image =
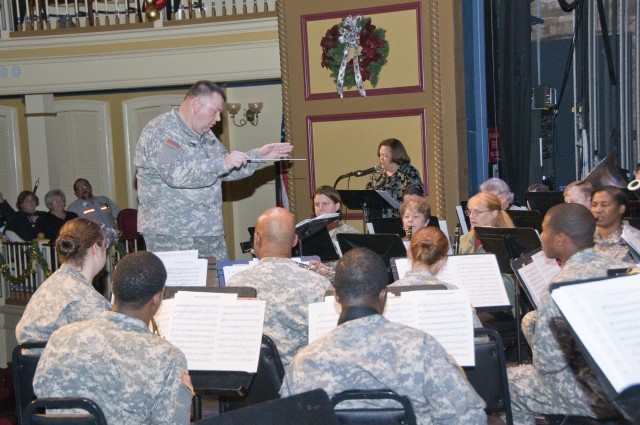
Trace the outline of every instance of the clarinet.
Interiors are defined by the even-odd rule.
[[[459,245],[461,233],[461,227],[460,223],[458,223],[455,228],[454,232],[453,251],[453,255],[458,255],[459,253]]]
[[[412,226],[408,226],[405,230],[406,240],[410,242],[412,238]]]

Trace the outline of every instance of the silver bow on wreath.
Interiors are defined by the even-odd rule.
[[[355,82],[359,92],[362,97],[366,97],[366,93],[364,88],[359,65],[359,58],[358,49],[361,29],[360,22],[363,18],[361,15],[353,16],[349,15],[343,19],[339,29],[340,36],[338,40],[342,44],[344,44],[344,49],[343,56],[337,79],[337,91],[341,99],[343,98],[343,89],[345,74],[351,47],[355,48],[354,49],[353,68],[354,72]]]

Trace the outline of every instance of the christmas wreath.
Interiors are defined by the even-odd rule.
[[[389,43],[385,38],[386,30],[377,27],[371,23],[371,18],[355,17],[348,16],[339,24],[335,25],[329,29],[321,40],[322,54],[321,66],[331,71],[331,76],[338,86],[338,91],[341,95],[342,85],[351,88],[357,84],[362,96],[364,91],[361,87],[361,81],[370,81],[373,88],[377,85],[379,76],[382,66],[386,63],[389,50]],[[355,67],[353,57],[345,63],[350,47],[354,47],[359,62]],[[360,79],[355,74],[359,72]],[[358,46],[360,46],[360,51],[358,54]]]

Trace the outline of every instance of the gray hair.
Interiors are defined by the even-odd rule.
[[[54,196],[60,196],[65,204],[66,206],[66,197],[64,193],[64,192],[59,189],[53,189],[48,192],[45,196],[45,204],[47,208],[51,209],[51,204]]]
[[[487,180],[480,185],[480,191],[485,192],[489,192],[494,193],[497,197],[501,194],[508,194],[508,200],[511,205],[514,199],[514,195],[509,186],[506,182],[496,177]]]

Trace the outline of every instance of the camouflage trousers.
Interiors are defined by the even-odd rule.
[[[226,245],[224,236],[186,236],[164,235],[157,235],[143,234],[146,245],[148,251],[155,252],[185,250],[198,250],[199,257],[215,256],[217,261],[228,260]]]
[[[563,385],[561,381],[555,382],[552,375],[542,375],[531,365],[507,368],[514,425],[535,425],[535,414],[559,414],[596,417],[594,413],[590,407],[581,389],[577,387],[577,381],[569,379]]]

